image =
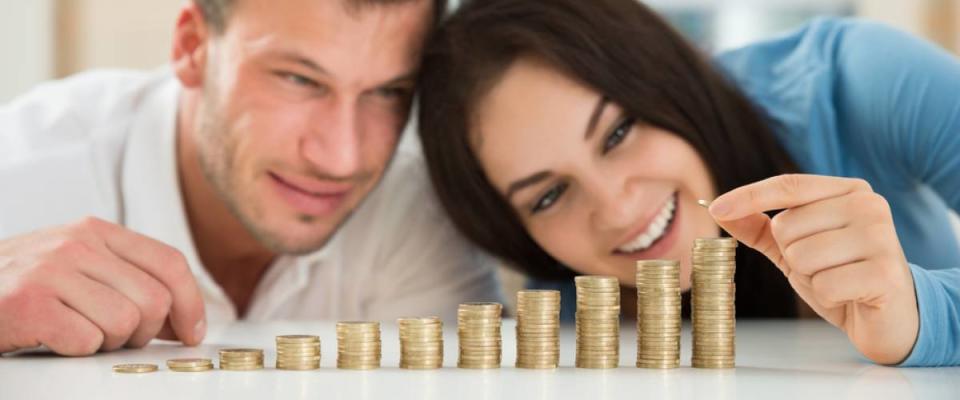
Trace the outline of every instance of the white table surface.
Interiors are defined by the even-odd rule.
[[[0,399],[217,399],[565,399],[751,399],[778,400],[794,398],[893,399],[960,399],[960,368],[893,368],[874,365],[859,356],[841,332],[821,321],[737,321],[737,368],[726,370],[690,369],[690,325],[684,327],[681,368],[670,370],[635,369],[635,329],[629,323],[622,328],[620,368],[608,370],[573,369],[574,339],[572,327],[565,326],[561,334],[561,368],[554,370],[524,370],[511,367],[515,359],[513,320],[503,321],[503,368],[491,370],[466,370],[456,368],[456,327],[446,323],[444,369],[416,371],[398,369],[399,347],[396,324],[383,324],[383,368],[366,372],[335,369],[336,342],[334,322],[278,322],[263,324],[240,323],[211,328],[204,346],[189,348],[166,342],[154,343],[142,350],[123,350],[79,359],[37,354],[16,354],[0,358]],[[266,370],[245,372],[216,370],[198,373],[179,373],[166,370],[165,359],[184,357],[206,357],[216,359],[217,349],[226,347],[259,347],[265,350]],[[310,372],[273,370],[275,334],[320,334],[322,343],[321,369]],[[136,375],[112,373],[113,363],[148,362],[160,365],[160,372]]]

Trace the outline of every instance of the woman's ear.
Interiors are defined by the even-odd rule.
[[[174,32],[172,54],[172,64],[174,72],[184,87],[189,88],[200,87],[203,83],[205,68],[207,60],[207,49],[210,37],[210,31],[202,12],[193,1],[189,1],[181,9]]]

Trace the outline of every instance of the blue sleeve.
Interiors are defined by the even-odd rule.
[[[935,366],[960,365],[960,269],[957,268],[933,271],[910,265],[912,272],[920,309],[920,330],[917,340],[909,357],[901,363],[901,366]]]
[[[834,84],[839,128],[867,132],[854,146],[873,147],[870,152],[877,162],[892,163],[887,170],[912,184],[929,187],[954,210],[960,210],[960,60],[929,43],[878,24],[860,22],[849,24],[843,32],[843,37],[835,51],[837,74]],[[912,265],[920,317],[920,331],[912,352],[902,365],[917,366],[960,365],[960,260],[951,260],[956,264],[953,268],[935,271]]]

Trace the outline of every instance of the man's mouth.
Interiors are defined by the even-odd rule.
[[[315,216],[327,215],[337,210],[350,191],[350,185],[338,184],[329,184],[321,182],[315,182],[281,176],[274,173],[268,173],[273,185],[279,195],[291,206],[300,213]]]
[[[675,192],[664,204],[658,213],[650,222],[644,230],[617,248],[615,252],[622,253],[633,253],[647,250],[653,246],[666,235],[673,222],[677,206],[677,195]]]

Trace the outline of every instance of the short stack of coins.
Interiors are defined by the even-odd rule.
[[[679,276],[680,264],[675,260],[642,260],[637,262],[636,282],[637,288],[637,367],[646,368],[678,368],[680,361],[681,297]]]
[[[208,358],[182,358],[180,359],[171,359],[166,362],[167,366],[171,371],[178,372],[199,372],[213,370],[213,361]]]
[[[336,327],[338,348],[337,367],[341,369],[349,369],[366,370],[379,368],[381,361],[381,331],[379,322],[355,321],[338,322]]]
[[[695,240],[693,251],[692,294],[692,323],[693,327],[692,366],[698,368],[733,368],[735,364],[735,289],[734,278],[736,267],[735,257],[737,241],[731,238],[701,238]]]
[[[463,368],[477,369],[500,368],[502,351],[501,326],[502,305],[498,303],[465,303],[458,306],[458,334],[459,344],[458,367]]]
[[[441,368],[443,361],[443,325],[439,317],[427,317],[423,318],[398,318],[401,354],[399,368],[410,369],[432,369]]]
[[[320,337],[312,335],[283,335],[276,337],[276,368],[286,370],[311,370],[319,368],[321,355],[320,350]]]
[[[254,349],[238,348],[236,349],[223,349],[219,351],[220,361],[220,369],[225,370],[243,371],[250,370],[256,370],[263,369],[264,361],[263,349]]]
[[[579,276],[575,278],[577,299],[576,320],[576,355],[575,366],[579,368],[615,368],[619,365],[620,313],[620,286],[617,278],[609,276]]]
[[[520,290],[517,295],[517,318],[516,331],[517,355],[516,368],[545,369],[557,368],[559,364],[559,330],[560,294],[557,290]]]

